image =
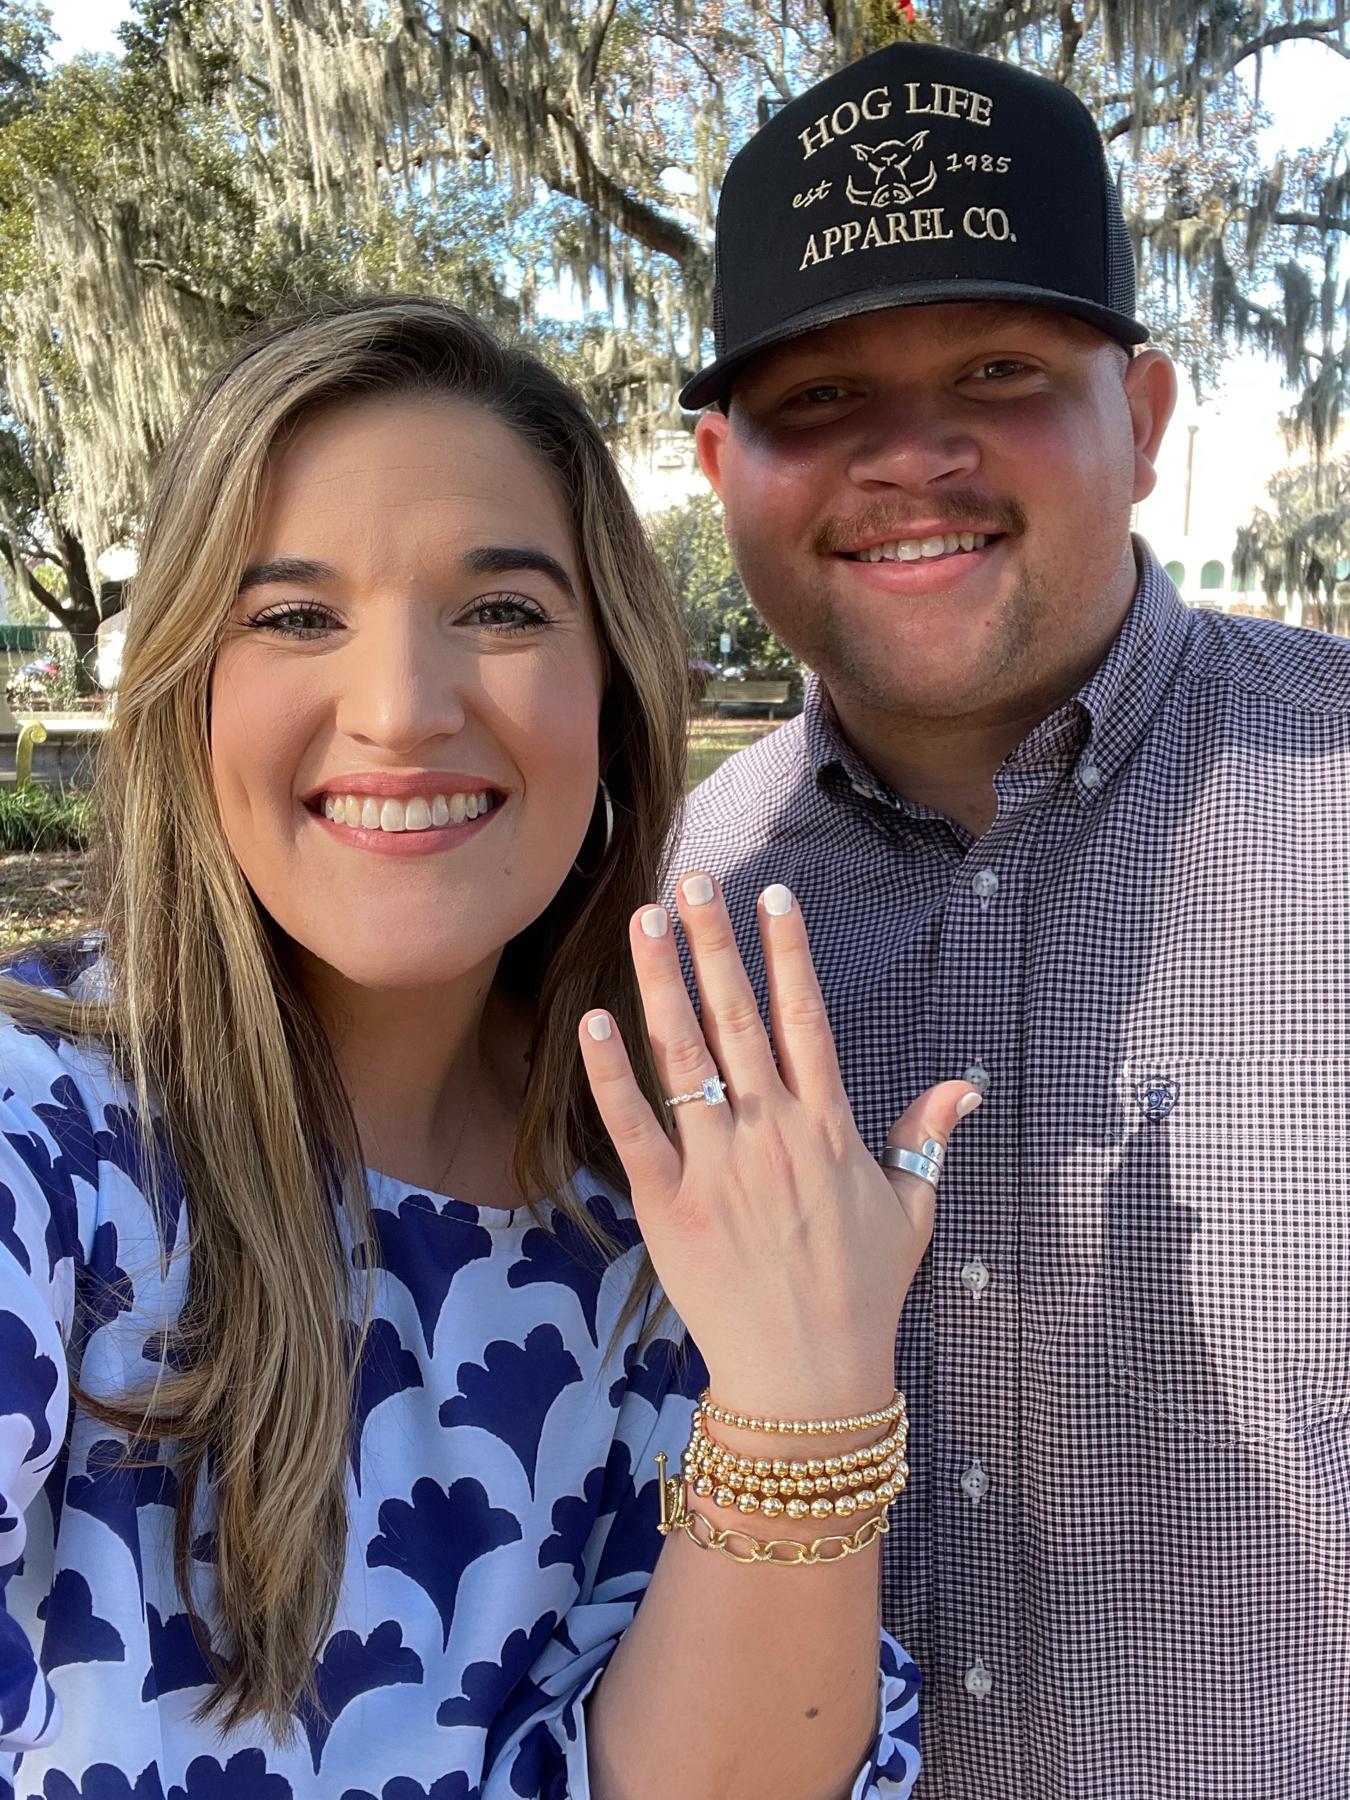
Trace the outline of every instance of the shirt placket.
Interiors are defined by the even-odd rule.
[[[942,906],[928,1005],[932,1041],[938,1049],[938,1075],[966,1079],[984,1095],[983,1107],[958,1129],[937,1209],[931,1264],[932,1418],[930,1422],[930,1585],[929,1764],[937,1793],[954,1792],[1023,1792],[1022,1714],[1018,1689],[1020,1667],[1019,1340],[1018,1238],[1020,1190],[1018,1127],[1021,1109],[1025,830],[1015,817],[1001,820],[966,852]]]

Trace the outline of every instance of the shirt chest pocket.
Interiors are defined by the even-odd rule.
[[[1124,1131],[1106,1193],[1102,1272],[1111,1378],[1141,1404],[1218,1443],[1295,1436],[1350,1409],[1350,1062],[1291,1059],[1164,1059],[1126,1063],[1117,1081]]]

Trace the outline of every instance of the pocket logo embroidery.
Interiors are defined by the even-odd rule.
[[[1179,1097],[1179,1085],[1176,1081],[1160,1076],[1153,1076],[1135,1085],[1134,1094],[1135,1102],[1150,1122],[1158,1122],[1166,1118],[1173,1110]]]

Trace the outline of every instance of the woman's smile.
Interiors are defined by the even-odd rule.
[[[339,778],[305,803],[309,813],[335,840],[351,848],[401,856],[434,854],[466,844],[491,817],[499,814],[508,796],[490,784],[447,774],[416,777],[396,773]]]

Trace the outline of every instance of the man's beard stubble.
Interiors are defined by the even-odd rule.
[[[1032,582],[1023,574],[1003,603],[991,647],[997,654],[979,671],[979,691],[919,692],[898,664],[866,651],[826,585],[801,596],[785,627],[757,600],[757,593],[783,594],[788,587],[784,568],[759,571],[759,560],[745,538],[728,522],[730,546],[752,602],[781,641],[822,678],[830,692],[848,710],[861,709],[899,721],[955,724],[978,714],[1004,690],[1007,673],[1024,659],[1035,638],[1037,599]],[[827,558],[865,538],[901,539],[915,535],[910,521],[899,514],[893,502],[874,506],[846,521],[829,521],[817,531],[811,547],[816,557]],[[992,502],[970,494],[944,494],[940,508],[944,521],[953,527],[1020,537],[1025,529],[1025,512],[1014,502]],[[933,602],[907,602],[897,596],[896,606]]]

